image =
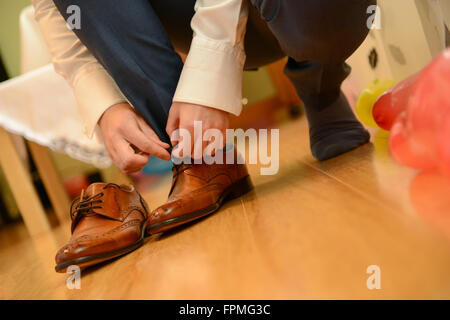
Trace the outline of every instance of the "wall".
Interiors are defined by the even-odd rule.
[[[23,8],[31,4],[31,0],[0,0],[0,51],[8,72],[9,76],[15,76],[20,74],[20,53],[19,30],[19,14]]]

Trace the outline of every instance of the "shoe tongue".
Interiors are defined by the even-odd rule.
[[[85,198],[88,197],[90,197],[99,193],[103,191],[103,189],[106,184],[104,183],[94,183],[90,185],[89,185],[85,192]]]
[[[117,220],[121,220],[122,216],[121,215],[120,201],[116,201],[122,197],[118,193],[119,189],[113,186],[112,184],[105,189],[106,183],[93,183],[85,190],[84,194],[83,199],[86,200],[91,197],[101,194],[101,196],[96,199],[103,201],[100,203],[92,204],[100,207],[93,208],[92,211],[93,212],[111,219]]]

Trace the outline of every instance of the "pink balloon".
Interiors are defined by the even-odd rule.
[[[384,129],[391,130],[390,141],[390,150],[396,160],[405,165],[420,169],[429,169],[436,168],[450,177],[450,48],[441,54],[421,72],[403,81],[380,97],[373,109],[374,118],[378,125]]]
[[[390,131],[396,119],[401,113],[407,109],[407,102],[412,90],[414,89],[414,85],[419,75],[417,74],[398,84],[389,90],[384,93],[376,102],[372,111],[374,119],[378,126],[385,130]]]

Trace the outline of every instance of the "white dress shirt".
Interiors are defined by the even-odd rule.
[[[194,34],[193,41],[182,72],[173,101],[185,102],[203,105],[223,110],[239,116],[242,109],[242,73],[245,60],[244,39],[248,14],[248,9],[244,0],[197,0],[195,7],[195,14],[191,23]],[[85,126],[85,132],[89,137],[93,136],[96,130],[98,121],[103,113],[110,107],[118,103],[127,101],[114,81],[103,67],[67,26],[66,22],[55,6],[52,0],[32,0],[35,10],[35,17],[39,24],[52,56],[52,60],[55,70],[66,79],[74,91],[79,111]]]

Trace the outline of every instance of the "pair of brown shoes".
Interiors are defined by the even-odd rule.
[[[70,241],[56,253],[56,272],[65,272],[70,265],[76,265],[83,268],[126,254],[138,248],[143,244],[145,236],[162,232],[200,218],[217,211],[225,201],[231,200],[244,194],[253,188],[245,164],[183,164],[173,166],[173,180],[167,203],[150,213],[149,209],[145,201],[133,187],[113,184],[96,183],[89,186],[86,191],[73,201],[71,209],[71,215],[72,223],[71,227],[72,235]]]

